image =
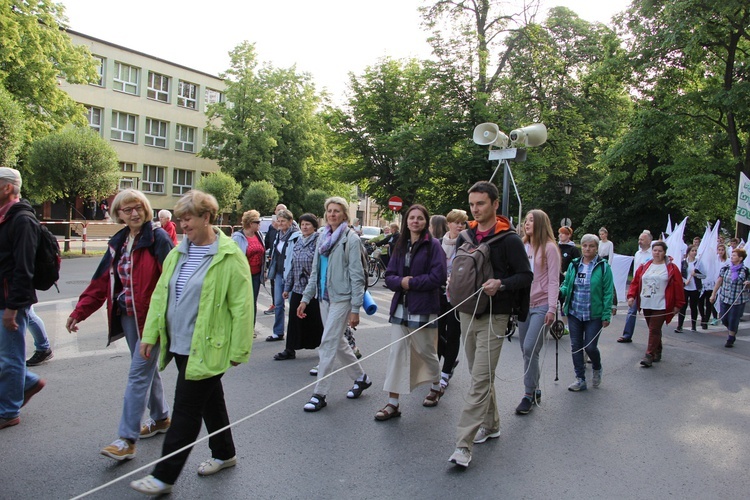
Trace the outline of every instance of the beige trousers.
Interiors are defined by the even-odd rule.
[[[440,377],[440,370],[437,349],[438,332],[437,328],[425,328],[405,339],[405,336],[417,329],[395,324],[390,324],[391,342],[400,341],[391,346],[388,362],[386,377],[383,390],[387,392],[402,394],[408,394],[415,388],[422,384],[438,382]]]

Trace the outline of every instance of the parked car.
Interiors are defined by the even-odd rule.
[[[361,239],[367,241],[377,237],[382,234],[382,229],[378,227],[372,226],[362,226],[362,232]]]

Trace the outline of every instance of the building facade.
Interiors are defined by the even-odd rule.
[[[89,125],[111,143],[118,155],[121,174],[119,189],[134,188],[145,192],[156,214],[159,209],[172,209],[179,197],[194,187],[200,176],[220,170],[217,161],[197,157],[205,142],[206,108],[209,104],[223,101],[225,85],[221,78],[176,64],[73,31],[67,31],[75,45],[85,45],[100,62],[97,84],[77,85],[61,81],[60,86],[77,102],[87,107]]]

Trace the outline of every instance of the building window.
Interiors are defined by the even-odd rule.
[[[115,62],[113,80],[113,88],[123,92],[138,95],[139,93],[139,68],[134,67],[120,62]]]
[[[135,163],[129,162],[119,162],[119,166],[121,171],[124,172],[136,172],[136,168]]]
[[[123,112],[113,111],[112,116],[111,139],[125,142],[136,143],[136,133],[137,117]]]
[[[142,179],[142,190],[145,193],[160,194],[165,194],[165,186],[164,179],[166,167],[163,167],[151,165],[144,165]]]
[[[205,105],[214,104],[218,103],[223,102],[223,94],[216,90],[210,88],[206,88],[205,93]]]
[[[105,67],[105,63],[106,59],[100,56],[94,55],[93,57],[99,62],[97,69],[98,77],[99,77],[97,82],[92,83],[90,84],[102,87],[104,86]]]
[[[147,97],[156,100],[167,103],[169,102],[169,89],[170,77],[149,71],[148,76],[148,82]]]
[[[138,189],[138,179],[136,178],[121,178],[119,182],[119,188],[120,190],[131,189]]]
[[[85,106],[87,110],[87,115],[89,126],[94,130],[101,136],[101,131],[102,115],[103,109],[91,106]]]
[[[189,170],[174,169],[173,176],[173,195],[181,196],[182,195],[193,189],[193,182],[194,172]]]
[[[168,122],[147,118],[146,121],[146,128],[144,141],[146,145],[163,148],[167,148],[167,133],[169,126]]]
[[[187,108],[197,110],[197,98],[198,86],[195,84],[180,80],[178,86],[178,100],[177,102],[178,106],[186,107]]]
[[[175,148],[176,151],[191,152],[191,153],[195,151],[195,140],[196,128],[178,124],[176,129]]]

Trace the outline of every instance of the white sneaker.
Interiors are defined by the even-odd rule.
[[[575,382],[569,385],[568,390],[571,391],[575,392],[587,390],[587,385],[585,380],[581,378],[576,378]]]
[[[600,370],[593,370],[593,372],[592,383],[593,387],[599,387],[601,383],[602,377],[602,369],[598,369]]]
[[[309,374],[312,376],[317,376],[318,374],[318,367],[316,364],[316,366],[309,370]]]
[[[459,466],[466,468],[469,464],[471,460],[471,453],[468,448],[464,447],[458,447],[454,452],[449,459],[449,462],[453,463]]]
[[[130,487],[135,490],[146,495],[155,496],[170,493],[172,490],[172,485],[167,484],[155,478],[151,474],[141,479],[130,482]]]
[[[226,460],[222,460],[211,458],[201,463],[198,468],[198,474],[202,476],[207,476],[215,474],[223,469],[235,466],[237,462],[236,456]]]
[[[501,433],[500,430],[492,431],[484,427],[480,427],[472,443],[479,444],[483,443],[490,439],[499,438]]]

